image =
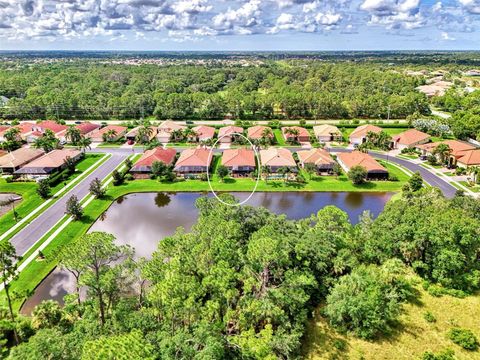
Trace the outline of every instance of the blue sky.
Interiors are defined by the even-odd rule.
[[[353,0],[233,0],[64,0],[0,0],[0,50],[30,49],[35,50],[225,50],[341,50],[442,49],[447,50],[480,49],[480,0]]]

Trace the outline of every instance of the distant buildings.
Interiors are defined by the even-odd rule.
[[[339,142],[343,140],[343,136],[341,132],[337,127],[332,125],[324,124],[325,125],[314,126],[313,128],[314,134],[318,141],[318,142],[323,143],[330,142],[334,141]]]
[[[187,127],[185,126],[170,120],[167,120],[163,122],[158,126],[157,139],[160,143],[168,143],[171,139],[172,135],[176,131],[182,131],[186,129]]]
[[[215,128],[209,126],[201,125],[192,128],[196,135],[196,139],[193,140],[198,141],[206,141],[214,138],[215,134]]]
[[[282,127],[282,132],[284,139],[288,142],[309,142],[310,140],[310,134],[307,129],[297,126],[292,126],[288,127]]]
[[[125,136],[127,131],[127,127],[116,125],[107,125],[107,126],[91,131],[87,135],[94,143],[98,143],[103,142],[107,139],[109,141],[117,141]]]
[[[350,134],[349,139],[350,143],[354,145],[359,145],[365,142],[367,138],[367,134],[370,132],[376,133],[380,133],[383,129],[377,126],[369,124],[359,126]]]
[[[423,93],[428,97],[439,96],[443,96],[448,89],[452,86],[453,86],[453,83],[451,82],[441,80],[431,83],[432,84],[422,85],[415,88],[420,92]]]
[[[234,126],[226,126],[221,128],[220,127],[218,134],[218,138],[220,143],[230,143],[234,141],[239,135],[237,134],[243,134],[244,129],[242,127]]]

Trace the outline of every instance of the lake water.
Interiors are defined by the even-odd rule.
[[[188,231],[195,222],[198,216],[198,212],[194,205],[196,199],[206,194],[194,193],[138,193],[125,196],[113,203],[110,207],[91,228],[90,231],[105,231],[115,235],[118,244],[128,244],[134,248],[136,257],[150,257],[157,247],[158,242],[164,237],[172,235],[178,227],[182,226]],[[297,219],[308,217],[327,205],[334,205],[347,212],[352,222],[356,223],[363,211],[369,210],[375,217],[382,211],[386,203],[391,197],[393,193],[323,192],[265,192],[254,194],[247,204],[255,207],[263,206],[278,214],[286,214],[288,218]],[[63,296],[74,291],[74,279],[69,273],[57,268],[39,285],[32,296],[27,300],[22,308],[22,313],[30,313],[34,306],[46,299],[52,299],[62,302]],[[250,194],[242,193],[230,193],[242,201]]]

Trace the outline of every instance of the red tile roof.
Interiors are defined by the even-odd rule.
[[[209,126],[201,125],[193,128],[191,129],[194,131],[195,131],[200,141],[201,140],[206,139],[213,138],[215,133],[215,128]]]
[[[243,134],[243,129],[242,127],[234,126],[227,126],[219,129],[218,137],[220,138],[223,136],[231,135],[235,133],[238,133]]]
[[[211,155],[209,150],[201,148],[195,149],[187,149],[182,152],[180,156],[175,165],[175,167],[188,166],[209,166],[212,160],[213,155]]]
[[[270,129],[271,131],[271,128],[266,126],[256,125],[258,126],[254,126],[247,129],[247,137],[251,139],[258,139],[262,138],[263,132],[266,129]],[[269,136],[269,137],[273,138],[273,132],[271,132]]]
[[[377,126],[369,124],[365,124],[367,125],[362,125],[357,127],[350,135],[349,138],[354,138],[365,137],[369,132],[380,133],[383,129]]]
[[[249,149],[227,149],[223,151],[222,160],[222,165],[229,167],[236,166],[250,166],[255,167],[255,155],[253,150]]]
[[[22,122],[14,127],[19,128],[22,135],[29,133],[33,131],[33,126],[35,126],[35,124],[30,122]]]
[[[143,167],[151,167],[153,163],[157,161],[163,163],[167,165],[171,165],[175,158],[176,154],[176,150],[172,148],[165,149],[161,147],[158,147],[153,149],[145,151],[145,152],[141,157],[134,165],[131,169],[134,171]]]
[[[335,163],[331,155],[327,151],[323,149],[317,148],[318,149],[302,150],[297,152],[299,159],[302,163],[312,163],[316,165],[327,165]]]
[[[468,166],[473,166],[480,165],[480,149],[476,149],[474,150],[470,150],[465,152],[465,154],[458,159],[458,163],[459,162]]]
[[[442,141],[420,145],[417,146],[417,147],[431,153],[437,146],[441,144],[445,144],[449,146],[452,151],[452,156],[459,157],[465,154],[466,151],[477,149],[474,146],[466,142],[461,141],[457,140],[444,140]]]
[[[59,124],[55,122],[50,120],[45,120],[47,121],[43,121],[33,126],[43,129],[41,130],[44,131],[47,129],[48,129],[57,134],[67,129],[67,126],[65,125]]]
[[[84,135],[90,132],[99,128],[100,128],[100,125],[91,123],[89,122],[84,122],[75,126],[80,132],[83,136]]]
[[[368,154],[358,151],[354,151],[349,153],[340,153],[337,155],[339,160],[349,169],[355,166],[363,166],[368,172],[372,171],[381,172],[387,172],[387,169],[377,162],[373,157]]]
[[[287,129],[294,129],[298,131],[298,137],[310,137],[310,134],[307,129],[297,126],[292,126],[288,127],[282,127],[282,132],[284,135],[285,136],[290,136],[290,135],[286,133]]]
[[[283,148],[272,148],[274,147],[268,149],[260,151],[261,163],[262,166],[291,166],[293,167],[297,165],[289,149]]]
[[[428,140],[430,137],[430,135],[415,129],[410,129],[406,131],[392,137],[393,140],[399,144],[409,146],[417,144],[420,142]]]

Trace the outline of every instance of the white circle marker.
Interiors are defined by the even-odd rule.
[[[245,136],[240,133],[234,132],[234,133],[222,135],[222,136],[218,138],[210,149],[208,157],[208,162],[209,164],[213,156],[213,151],[218,142],[223,138],[227,136],[239,135],[245,139],[249,143],[253,150],[258,163],[257,178],[254,188],[250,194],[246,199],[241,202],[232,204],[226,202],[219,198],[219,197],[213,189],[212,186],[209,174],[209,165],[207,168],[207,180],[211,191],[217,200],[223,204],[234,207],[235,206],[240,206],[248,202],[255,192],[258,186],[260,180],[261,174],[261,163],[260,158],[256,149],[252,142]]]

